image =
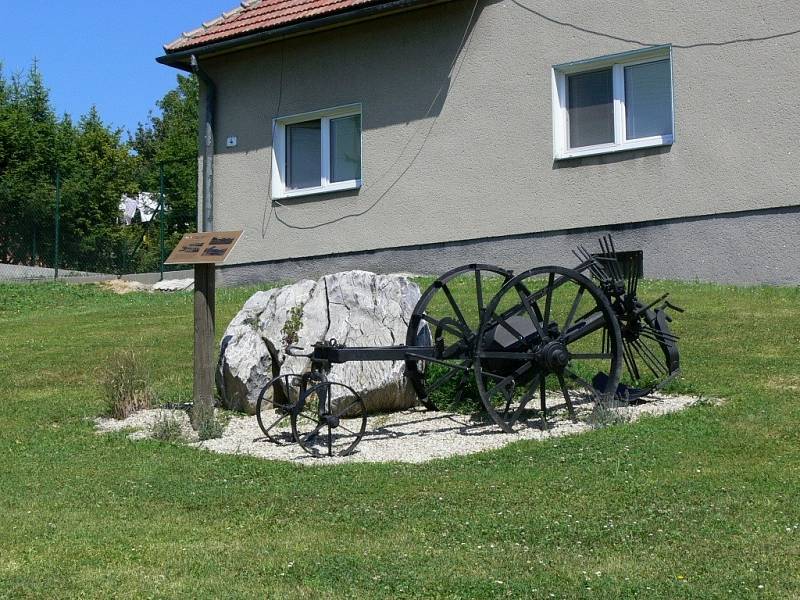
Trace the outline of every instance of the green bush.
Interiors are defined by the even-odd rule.
[[[151,438],[167,442],[177,442],[183,439],[182,429],[180,420],[175,417],[171,412],[166,411],[162,411],[157,417],[155,422],[151,426],[150,430]]]
[[[216,415],[213,406],[208,407],[204,404],[197,404],[192,409],[192,419],[193,425],[201,441],[222,437],[226,424],[224,420]]]

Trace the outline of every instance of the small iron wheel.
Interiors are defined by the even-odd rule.
[[[309,386],[300,399],[291,415],[291,425],[294,438],[304,450],[314,456],[346,456],[352,453],[364,434],[367,422],[367,414],[365,406],[357,392],[347,385],[328,381],[323,381]]]
[[[300,397],[304,394],[308,383],[308,375],[286,374],[274,378],[268,382],[260,392],[256,405],[256,415],[258,424],[266,439],[281,446],[290,443],[294,440],[291,425],[291,414]]]
[[[587,402],[604,403],[613,397],[621,374],[622,356],[620,329],[615,314],[604,294],[591,280],[572,269],[549,266],[531,269],[509,280],[489,303],[479,331],[474,364],[476,382],[486,411],[504,432],[510,432],[535,416],[545,421],[548,410],[563,404],[571,417],[575,419],[575,406]],[[528,405],[538,397],[538,409],[532,410]]]
[[[472,370],[477,334],[487,302],[512,276],[511,272],[496,266],[483,264],[470,264],[450,270],[435,281],[424,291],[413,311],[408,325],[406,346],[422,346],[429,345],[437,349],[437,359],[409,356],[406,362],[406,374],[409,378],[421,403],[430,410],[437,410],[435,397],[440,394],[455,395],[455,403],[472,388],[478,401]]]

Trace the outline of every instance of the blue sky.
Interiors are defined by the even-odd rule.
[[[26,69],[36,57],[58,114],[68,112],[76,119],[95,104],[104,120],[133,132],[138,122],[144,121],[157,100],[175,84],[176,70],[156,63],[155,58],[163,53],[162,45],[178,37],[181,32],[192,29],[237,5],[239,0],[195,0],[191,2],[156,0],[121,1],[109,0],[70,0],[46,2],[1,0],[0,57],[5,75]]]

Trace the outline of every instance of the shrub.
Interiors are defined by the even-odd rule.
[[[609,426],[625,423],[630,420],[629,416],[613,409],[622,406],[618,401],[613,400],[609,402],[596,402],[591,412],[588,416],[587,421],[591,427],[597,429]]]
[[[174,414],[168,411],[161,411],[150,428],[151,438],[167,442],[177,442],[183,439],[182,427],[179,419],[174,416]]]
[[[130,350],[121,350],[112,355],[102,374],[102,383],[105,393],[108,414],[114,418],[119,419],[127,418],[130,414],[138,410],[150,407],[155,402],[155,395],[148,383],[149,375],[136,353]]]
[[[215,414],[213,406],[208,407],[204,404],[196,404],[192,409],[192,419],[193,425],[201,441],[218,438],[222,436],[225,426],[225,422]]]

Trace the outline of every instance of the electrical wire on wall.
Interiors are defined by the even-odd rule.
[[[406,141],[397,157],[374,181],[361,188],[361,197],[366,197],[367,192],[381,182],[398,164],[420,131],[427,125],[420,144],[408,163],[371,204],[362,210],[344,215],[328,221],[312,225],[300,225],[291,223],[278,213],[277,206],[291,211],[291,207],[271,198],[271,163],[268,183],[268,204],[265,211],[271,209],[269,216],[262,230],[262,235],[266,236],[266,231],[273,216],[278,222],[291,229],[304,230],[315,229],[336,223],[346,219],[362,216],[375,208],[389,193],[412,167],[422,152],[440,115],[433,116],[428,124],[426,122],[447,86],[452,89],[457,81],[471,41],[478,7],[480,0],[475,0],[463,33],[444,79],[419,122]],[[283,88],[283,58],[281,64],[280,87]],[[281,91],[279,95],[275,115],[279,114]],[[276,126],[273,119],[273,141]]]
[[[275,212],[271,195],[272,161],[270,157],[267,173],[267,194],[268,198],[264,208],[264,212],[262,216],[262,238],[265,237],[270,223]],[[282,101],[285,60],[285,50],[286,42],[281,42],[278,95],[273,113],[275,115],[279,115]],[[276,123],[273,118],[272,125],[270,144],[274,144],[276,128]]]
[[[408,162],[383,191],[363,210],[343,215],[321,223],[310,225],[293,224],[278,212],[278,207],[291,212],[292,207],[271,198],[272,160],[268,171],[268,201],[264,211],[265,221],[262,228],[262,235],[266,236],[267,229],[273,217],[286,227],[298,230],[310,230],[333,224],[347,219],[361,216],[372,210],[386,197],[413,166],[425,147],[441,113],[436,114],[426,123],[446,87],[454,88],[462,67],[465,61],[476,23],[476,17],[480,0],[475,0],[464,31],[446,75],[424,114],[406,141],[397,157],[376,179],[361,188],[360,198],[368,198],[367,192],[384,181],[387,175],[396,167],[420,132],[424,130],[421,143]],[[644,41],[595,30],[548,15],[517,0],[509,0],[513,5],[549,23],[588,34],[645,47],[661,45],[664,41]],[[770,35],[738,38],[719,41],[709,41],[686,44],[672,43],[672,49],[683,50],[704,47],[724,46],[732,44],[765,41],[800,34],[799,29]],[[279,90],[276,108],[274,114],[279,114],[284,82],[284,49],[282,46]],[[754,8],[762,8],[775,5],[771,4],[761,4]],[[273,119],[272,134],[274,140],[276,125]],[[778,4],[795,0],[779,0]]]
[[[666,42],[649,42],[627,38],[595,30],[576,24],[554,18],[517,0],[509,0],[516,6],[550,23],[575,30],[579,32],[646,47],[657,46]],[[764,41],[800,34],[800,29],[759,37],[750,37],[736,38],[728,40],[700,42],[689,44],[670,43],[673,49],[689,49],[705,47],[723,46],[740,43]],[[773,5],[768,4],[763,4],[752,8],[762,8]],[[713,13],[718,11],[708,10],[707,13]],[[793,2],[796,0],[783,0]]]

